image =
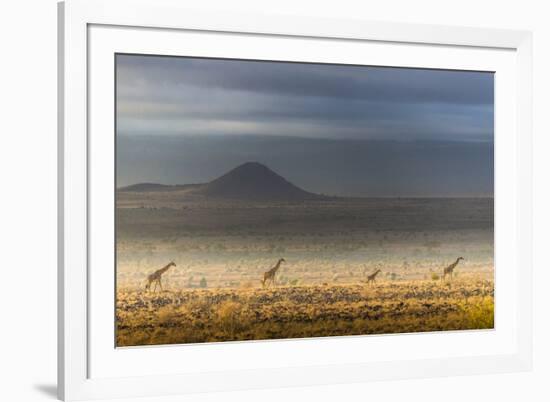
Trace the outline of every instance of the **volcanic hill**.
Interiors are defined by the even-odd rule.
[[[255,162],[247,162],[233,169],[227,173],[207,183],[201,184],[167,185],[152,183],[140,183],[117,189],[121,192],[147,192],[182,191],[190,195],[201,195],[208,198],[266,201],[293,201],[319,199],[325,198],[324,196],[306,191],[293,184],[261,163]]]

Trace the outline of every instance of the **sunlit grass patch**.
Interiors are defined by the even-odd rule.
[[[117,346],[156,344],[292,338],[453,330],[488,329],[494,327],[494,289],[491,280],[463,279],[444,283],[433,281],[387,281],[372,287],[361,284],[323,285],[293,285],[270,288],[200,289],[152,294],[141,291],[126,291],[118,293],[117,318]]]

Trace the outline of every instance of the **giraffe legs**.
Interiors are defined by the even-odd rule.
[[[262,285],[264,288],[268,287],[272,285],[274,281],[274,278],[272,277],[264,277],[264,279],[262,281]]]
[[[444,271],[444,272],[441,278],[441,281],[444,281],[446,278],[448,274],[451,281],[453,277],[453,271]]]

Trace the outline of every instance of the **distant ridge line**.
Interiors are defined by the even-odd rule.
[[[286,200],[304,200],[325,199],[329,197],[304,190],[290,182],[266,166],[258,162],[247,162],[240,165],[219,177],[207,183],[192,184],[170,185],[155,183],[139,183],[117,189],[121,192],[169,192],[186,190],[186,194],[201,195],[210,198],[256,200],[275,200],[279,201]]]
[[[169,185],[157,183],[138,183],[118,188],[117,191],[128,192],[151,192],[174,191],[183,190],[192,188],[197,187],[203,186],[205,184],[181,184]]]

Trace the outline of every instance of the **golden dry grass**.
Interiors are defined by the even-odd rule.
[[[264,289],[255,287],[182,290],[148,293],[130,288],[120,289],[117,294],[117,346],[168,344],[313,337],[475,329],[488,329],[494,326],[494,281],[475,277],[466,277],[447,282],[425,280],[407,281],[386,281],[371,287],[362,283],[338,285],[287,286]]]
[[[117,199],[117,342],[118,346],[250,340],[493,328],[493,253],[493,201],[489,199],[347,199],[305,203],[191,200],[173,193],[121,194]],[[143,291],[147,276],[170,261],[177,263],[161,278],[165,292],[147,293]],[[264,273],[282,257],[286,260],[277,275],[278,288],[262,289],[259,284]],[[465,257],[456,270],[452,285],[439,280],[444,268],[459,256]],[[376,287],[364,284],[368,274],[382,268]]]

